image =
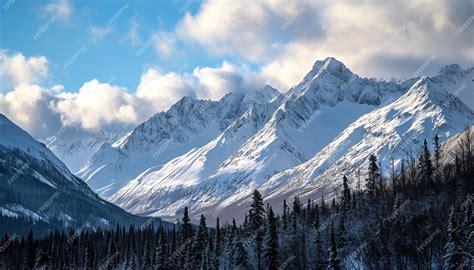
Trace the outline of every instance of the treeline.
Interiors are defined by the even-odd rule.
[[[254,192],[250,209],[243,223],[238,226],[235,222],[221,226],[218,220],[211,230],[202,215],[198,225],[192,225],[186,207],[180,224],[171,229],[147,223],[140,227],[118,227],[114,230],[102,230],[90,231],[79,229],[66,232],[55,231],[45,238],[35,239],[32,232],[25,238],[8,235],[3,236],[0,247],[1,269],[73,269],[236,269],[471,269],[474,265],[474,224],[472,209],[474,169],[473,146],[470,133],[466,132],[451,153],[441,147],[437,137],[433,140],[434,150],[431,154],[426,139],[419,156],[402,162],[400,170],[393,170],[390,177],[382,177],[376,156],[370,156],[366,178],[366,188],[362,190],[352,188],[350,179],[343,175],[341,192],[332,198],[302,201],[296,196],[291,203],[283,202],[281,214],[276,214],[270,205],[266,205],[259,191]]]

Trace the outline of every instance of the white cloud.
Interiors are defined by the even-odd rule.
[[[140,106],[137,99],[124,88],[104,83],[100,83],[97,79],[85,83],[80,89],[78,93],[68,93],[64,92],[57,95],[58,100],[54,106],[55,110],[60,113],[62,122],[66,125],[79,125],[85,129],[98,129],[104,126],[112,124],[125,124],[136,123],[140,118],[139,114]]]
[[[191,74],[164,73],[152,68],[143,73],[136,91],[132,94],[125,88],[107,83],[102,83],[95,79],[85,83],[77,91],[68,91],[61,85],[55,85],[48,89],[40,86],[36,83],[47,77],[47,60],[44,56],[26,58],[21,54],[9,55],[7,51],[2,51],[1,58],[2,77],[14,82],[10,92],[4,94],[0,93],[0,111],[38,138],[44,138],[53,134],[62,126],[78,126],[86,130],[113,129],[123,126],[129,127],[138,124],[159,111],[165,111],[184,96],[217,100],[229,92],[242,92],[256,90],[262,87],[264,80],[258,75],[245,66],[237,66],[224,61],[220,67],[196,67]]]
[[[31,85],[22,83],[14,87],[14,90],[6,94],[0,94],[0,113],[4,114],[23,128],[30,132],[35,136],[40,137],[44,137],[59,129],[61,125],[59,114],[55,112],[51,106],[52,101],[56,98],[47,90],[37,85]]]
[[[190,96],[195,98],[204,99],[218,100],[224,96],[227,92],[243,92],[257,90],[263,87],[264,81],[259,75],[252,72],[246,67],[238,67],[225,61],[221,66],[215,68],[211,67],[199,67],[195,68],[192,74],[162,73],[154,69],[150,69],[141,76],[141,80],[136,93],[137,97],[141,98],[151,103],[152,107],[160,111],[166,110],[184,96]]]
[[[184,96],[195,96],[194,90],[184,77],[178,74],[172,73],[163,74],[154,69],[148,69],[141,77],[140,84],[138,85],[136,95],[140,98],[150,102],[154,108],[158,111],[166,110],[177,101]]]
[[[99,41],[107,35],[112,32],[112,26],[110,25],[108,25],[103,27],[97,26],[92,26],[90,29],[90,33],[93,43],[97,43]]]
[[[406,0],[398,1],[293,1],[289,4],[283,1],[258,1],[251,5],[244,1],[209,0],[204,2],[195,14],[187,13],[178,25],[176,31],[181,38],[196,42],[212,53],[240,57],[261,66],[263,75],[272,83],[284,90],[298,82],[317,59],[333,56],[341,60],[356,72],[364,76],[386,77],[391,76],[408,77],[433,54],[439,55],[438,61],[434,62],[425,73],[431,73],[446,64],[456,62],[466,66],[472,65],[473,60],[472,45],[474,41],[474,25],[463,27],[466,21],[472,16],[473,2],[469,0],[449,1]],[[458,29],[463,29],[461,35]]]
[[[259,60],[267,56],[275,42],[280,42],[280,38],[290,37],[293,33],[287,32],[281,29],[291,20],[295,25],[295,29],[302,25],[300,20],[297,20],[297,16],[301,16],[301,8],[299,2],[261,1],[256,1],[250,4],[246,1],[238,1],[210,0],[203,3],[197,14],[193,15],[187,12],[177,28],[177,32],[180,37],[196,41],[200,44],[205,46],[213,53],[226,55],[230,53],[237,53],[254,60]],[[305,3],[312,2],[307,0]]]
[[[68,20],[72,12],[72,8],[71,4],[69,0],[60,0],[58,1],[53,3],[47,4],[44,8],[44,12],[49,16],[55,16],[59,18],[64,21]]]
[[[0,50],[0,87],[12,87],[21,83],[25,83],[28,84],[41,82],[48,74],[48,62],[45,56],[32,57],[26,58],[22,53],[9,54],[9,52],[5,50]]]
[[[174,33],[170,33],[163,31],[159,31],[155,33],[154,33],[151,39],[152,39],[153,43],[153,46],[155,50],[160,56],[165,57],[170,57],[173,52],[176,45],[177,39],[176,35]]]
[[[194,89],[197,89],[197,94],[199,98],[217,100],[224,96],[226,93],[233,92],[247,92],[261,89],[264,85],[264,79],[257,74],[251,71],[248,67],[244,66],[238,67],[227,62],[223,62],[221,66],[217,68],[206,67],[200,68],[195,68],[192,75],[194,81],[196,81]]]

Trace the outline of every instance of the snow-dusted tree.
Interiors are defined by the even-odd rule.
[[[464,253],[461,242],[462,240],[460,236],[459,227],[459,221],[460,211],[459,207],[452,207],[449,217],[449,220],[447,229],[448,237],[447,242],[445,248],[446,254],[445,252],[444,260],[445,264],[444,265],[445,269],[458,269],[463,262],[463,253]]]

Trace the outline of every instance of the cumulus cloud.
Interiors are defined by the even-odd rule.
[[[60,115],[53,109],[51,105],[55,98],[50,91],[37,85],[32,85],[21,83],[14,88],[11,92],[4,94],[0,94],[0,113],[3,113],[13,121],[37,137],[45,137],[61,127]]]
[[[12,87],[21,83],[25,83],[28,84],[41,82],[48,74],[48,62],[45,56],[31,57],[26,58],[22,53],[9,54],[9,52],[5,50],[0,50],[0,87],[5,88]]]
[[[141,80],[136,93],[137,97],[144,99],[152,104],[154,108],[159,108],[159,110],[166,110],[184,96],[190,96],[195,98],[204,99],[218,100],[224,96],[227,92],[241,92],[258,90],[264,86],[264,79],[257,74],[252,72],[246,67],[238,67],[227,62],[223,62],[221,66],[217,67],[199,67],[195,68],[192,74],[162,73],[154,69],[150,69],[141,76]]]
[[[45,57],[31,58],[26,58],[21,54],[9,55],[5,51],[2,56],[2,74],[15,82],[10,92],[4,94],[0,93],[0,111],[15,122],[38,138],[44,138],[52,135],[63,126],[72,126],[79,127],[85,130],[116,129],[133,126],[143,121],[154,114],[168,109],[175,103],[184,96],[217,100],[229,92],[241,92],[257,90],[263,86],[264,80],[258,75],[245,66],[237,66],[224,61],[220,67],[197,67],[190,73],[179,74],[172,72],[164,72],[151,68],[143,73],[136,91],[132,92],[125,88],[107,83],[100,82],[96,79],[86,82],[76,91],[67,90],[61,85],[55,85],[49,88],[45,88],[37,84],[33,67],[37,67],[40,58],[45,66],[39,65],[47,71],[47,61]],[[40,76],[42,80],[48,72]]]
[[[141,77],[140,84],[138,85],[136,95],[141,98],[150,102],[153,106],[159,110],[166,110],[177,101],[184,96],[189,96],[196,97],[194,90],[189,82],[187,82],[185,77],[175,73],[161,73],[155,69],[148,69]]]
[[[468,21],[473,15],[474,4],[471,0],[448,1],[407,0],[397,1],[293,1],[289,3],[281,1],[263,1],[250,5],[243,1],[207,0],[195,14],[187,13],[177,27],[176,31],[181,38],[196,42],[212,53],[242,57],[261,66],[262,73],[269,81],[284,91],[299,81],[317,59],[334,56],[345,63],[356,72],[364,76],[388,78],[388,76],[409,77],[428,59],[434,54],[438,57],[424,72],[431,73],[446,64],[456,62],[466,66],[472,65],[474,58],[472,47],[474,40],[474,26]]]
[[[105,83],[101,83],[97,80],[93,80],[85,83],[80,89],[78,93],[70,93],[64,92],[57,95],[58,100],[54,106],[55,110],[60,113],[62,122],[66,125],[79,125],[85,129],[97,129],[108,124],[135,123],[139,118],[139,113],[138,111],[140,107],[135,97],[124,88]]]
[[[217,68],[203,67],[205,68],[195,68],[192,75],[195,82],[196,80],[195,87],[199,98],[215,100],[219,99],[229,92],[247,92],[261,89],[265,85],[265,80],[260,75],[253,72],[247,67],[245,66],[238,67],[227,62],[223,62],[221,66]]]
[[[233,53],[238,53],[253,60],[265,59],[275,49],[280,41],[302,34],[306,31],[285,31],[296,29],[304,26],[304,19],[298,18],[310,15],[302,12],[304,6],[296,1],[287,2],[279,1],[255,1],[250,5],[245,1],[210,0],[203,3],[199,11],[193,15],[187,12],[177,28],[177,32],[180,37],[195,41],[208,48],[214,53],[227,55]],[[316,35],[322,29],[317,25],[312,25],[311,28]],[[305,5],[316,5],[311,1],[305,1]]]

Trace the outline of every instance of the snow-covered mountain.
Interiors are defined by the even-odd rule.
[[[266,105],[270,102],[277,104],[281,97],[280,92],[269,86],[265,86],[261,91],[251,92],[249,94],[233,93],[228,94],[219,101],[197,100],[187,97],[181,99],[166,112],[162,112],[155,115],[112,144],[103,144],[83,169],[77,173],[82,178],[97,192],[105,198],[112,195],[130,181],[140,175],[144,175],[158,170],[173,159],[189,152],[207,145],[239,118],[247,116],[252,121],[256,121],[255,125],[269,114],[268,110],[273,110],[274,105]],[[220,151],[213,154],[221,157],[224,152]],[[231,146],[230,137],[225,145]]]
[[[340,175],[344,173],[355,179],[355,173],[360,167],[363,179],[366,158],[373,152],[381,157],[383,172],[388,172],[392,159],[396,166],[408,151],[418,151],[420,142],[437,134],[444,140],[474,123],[472,110],[461,102],[457,97],[473,91],[474,68],[464,70],[456,65],[445,66],[437,75],[427,78],[414,78],[403,82],[385,81],[359,77],[337,60],[331,57],[317,62],[301,81],[282,96],[270,86],[246,95],[237,93],[228,94],[221,101],[209,101],[184,98],[174,105],[169,111],[157,114],[112,144],[104,144],[79,173],[93,189],[112,202],[134,213],[157,216],[173,220],[180,214],[184,206],[188,204],[194,217],[203,213],[211,217],[241,217],[248,208],[248,199],[254,189],[261,189],[267,201],[276,203],[295,194],[316,197],[324,194],[328,197],[337,192]]]
[[[69,226],[80,227],[87,223],[86,227],[110,227],[119,224],[123,225],[132,224],[142,224],[146,218],[131,215],[118,207],[100,198],[80,179],[72,174],[69,170],[44,144],[37,141],[2,114],[0,114],[0,216],[19,217],[27,217],[43,224],[50,229]]]
[[[364,115],[340,133],[334,141],[320,151],[310,160],[296,167],[277,174],[264,184],[261,189],[269,200],[286,198],[296,194],[314,198],[323,195],[329,197],[337,193],[343,175],[349,176],[355,189],[357,185],[359,171],[363,177],[366,173],[368,154],[374,153],[380,160],[382,173],[389,175],[392,164],[398,169],[403,159],[407,159],[411,155],[417,159],[424,139],[431,140],[437,133],[442,142],[474,123],[474,113],[458,98],[450,93],[443,87],[434,83],[432,79],[424,77],[418,80],[407,93],[394,102],[382,108]],[[365,180],[361,180],[363,186]]]
[[[114,142],[126,134],[126,132],[113,132],[101,130],[95,131],[88,131],[72,126],[66,126],[58,130],[54,135],[43,140],[46,145],[60,160],[64,162],[73,173],[78,172],[92,157],[104,143],[112,143]]]

